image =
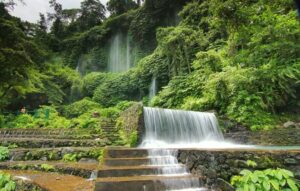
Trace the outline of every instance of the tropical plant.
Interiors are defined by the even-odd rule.
[[[0,190],[3,191],[15,191],[16,189],[16,184],[12,179],[10,175],[5,174],[1,172],[0,173]]]
[[[0,161],[3,161],[9,158],[9,149],[6,147],[4,147],[0,146]]]
[[[235,186],[237,191],[256,191],[254,190],[261,191],[297,191],[299,190],[295,179],[294,178],[294,174],[290,171],[285,169],[281,169],[279,168],[277,169],[267,169],[262,171],[256,170],[253,172],[249,170],[243,170],[240,172],[240,176],[233,176],[231,180],[231,184]]]

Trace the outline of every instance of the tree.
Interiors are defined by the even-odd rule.
[[[51,29],[51,32],[56,38],[61,40],[63,38],[64,34],[63,16],[63,12],[62,5],[56,2],[56,0],[51,0],[49,1],[50,7],[52,7],[54,9],[55,13],[48,13],[48,19],[49,21],[53,21]]]
[[[78,20],[79,21],[79,25],[81,30],[86,30],[92,27],[101,23],[105,18],[105,12],[106,10],[104,4],[103,6],[99,0],[86,0],[81,3],[81,12],[80,10],[81,15]]]
[[[0,18],[0,62],[0,106],[2,107],[9,103],[13,99],[23,96],[27,93],[35,91],[40,81],[39,80],[42,75],[37,71],[38,63],[42,63],[44,58],[45,54],[31,39],[31,37],[26,36],[24,28],[21,23],[13,17],[9,18]],[[6,9],[2,6],[0,12],[5,13]]]
[[[17,4],[15,0],[1,0],[0,4],[1,3],[2,3],[6,6],[5,7],[12,9],[13,9],[16,4]],[[25,4],[23,0],[16,0],[23,4]]]
[[[40,20],[38,22],[38,27],[41,32],[46,33],[47,31],[47,23],[46,18],[44,14],[40,13]]]
[[[138,1],[138,4],[136,3],[132,0],[109,0],[107,4],[107,8],[113,16],[114,15],[119,15],[124,13],[128,11],[129,10],[137,8],[140,3],[140,1]]]

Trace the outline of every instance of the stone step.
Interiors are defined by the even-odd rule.
[[[105,167],[101,169],[99,169],[98,173],[98,177],[106,178],[109,177],[128,177],[132,176],[149,175],[158,175],[162,174],[162,169],[164,169],[165,174],[171,174],[178,173],[177,171],[184,173],[186,170],[185,166],[177,165],[175,166],[132,166],[112,167]]]
[[[108,145],[109,145],[108,140],[107,138],[103,139],[94,139],[96,140],[90,139],[78,139],[80,140],[72,139],[51,139],[31,138],[0,138],[0,144],[1,146],[5,146],[16,145],[17,147],[28,148],[44,148],[65,147],[102,147]]]
[[[147,165],[151,165],[151,160],[155,160],[157,161],[165,159],[168,159],[164,157],[150,157],[152,158],[146,157],[142,157],[140,158],[104,158],[103,163],[106,166],[134,166]]]
[[[0,162],[0,169],[3,170],[30,170],[46,172],[52,173],[53,172],[61,173],[62,174],[73,175],[85,178],[90,178],[93,173],[96,173],[98,168],[99,164],[94,162],[90,163],[86,162],[87,163],[79,162],[63,162],[59,161],[55,162],[45,161],[20,161],[16,162]]]
[[[149,165],[150,163],[150,162],[149,158],[104,158],[103,163],[106,166],[132,166]]]
[[[120,148],[109,148],[106,153],[106,158],[146,158],[148,155],[148,150],[144,149],[140,149]]]
[[[108,190],[115,191],[162,191],[174,189],[179,190],[190,188],[196,188],[198,184],[203,185],[203,177],[187,176],[136,176],[134,177],[109,178],[100,178],[96,180],[95,191],[110,191]],[[192,180],[195,185],[187,186],[187,182]],[[175,182],[172,187],[168,182]],[[203,191],[208,189],[203,189]]]
[[[9,160],[12,161],[20,161],[35,160],[54,161],[63,159],[64,155],[69,154],[75,155],[76,154],[78,158],[77,159],[79,160],[83,158],[96,159],[101,155],[101,151],[104,149],[100,147],[57,147],[55,148],[21,148],[11,149],[10,151],[10,155]]]

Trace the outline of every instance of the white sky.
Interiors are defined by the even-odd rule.
[[[49,6],[49,0],[24,0],[24,1],[26,5],[22,5],[20,2],[10,13],[13,15],[19,17],[23,20],[24,20],[35,23],[39,18],[39,13],[53,12],[52,11],[52,10]],[[57,0],[57,2],[61,3],[63,7],[63,9],[75,8],[79,8],[80,6],[80,2],[84,0]],[[106,4],[108,0],[100,0],[104,6]]]

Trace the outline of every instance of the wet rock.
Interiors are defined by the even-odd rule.
[[[63,148],[61,152],[62,156],[66,154],[73,153],[74,151],[74,149],[67,147],[69,148]]]
[[[98,164],[99,163],[96,159],[88,158],[82,158],[77,162],[82,163],[87,163]]]
[[[285,123],[282,125],[286,128],[293,128],[297,127],[297,124],[295,122],[289,121]]]
[[[284,164],[291,165],[297,164],[297,161],[295,159],[291,158],[287,158],[284,160]]]
[[[233,191],[235,190],[234,187],[231,186],[230,183],[229,183],[223,179],[219,178],[216,180],[216,184],[217,188],[218,188],[223,191]]]

